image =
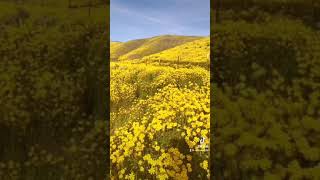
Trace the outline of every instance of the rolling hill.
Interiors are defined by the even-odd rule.
[[[139,40],[134,40],[122,43],[112,42],[111,43],[110,52],[111,56],[111,60],[118,60],[121,56],[126,54],[136,49],[144,44],[147,40],[148,39],[137,39]]]
[[[185,43],[190,42],[201,39],[204,37],[194,36],[187,36],[165,35],[161,35],[163,36],[158,36],[150,38],[143,39],[133,40],[119,44],[120,43],[111,43],[111,60],[128,60],[139,59],[152,54],[158,53],[165,50],[181,45]]]
[[[191,62],[207,62],[208,60],[208,55],[210,51],[210,39],[211,38],[208,37],[190,42],[165,50],[158,53],[147,56],[143,58],[144,60],[153,61],[157,60],[166,61],[170,61]]]
[[[112,168],[110,172],[111,179],[117,179],[122,167],[126,167],[128,171],[123,173],[120,178],[129,177],[128,172],[136,171],[136,167],[140,167],[140,171],[134,177],[146,179],[156,179],[161,176],[166,177],[161,179],[210,179],[208,170],[209,154],[210,141],[210,72],[207,56],[210,50],[210,37],[180,36],[173,36],[165,35],[142,40],[125,42],[111,42],[111,56],[117,55],[126,51],[127,52],[114,61],[110,61],[110,159]],[[202,147],[196,147],[200,140],[200,135],[204,140]],[[196,149],[204,153],[196,154],[189,149]],[[161,165],[154,166],[150,161],[159,161]],[[159,172],[160,176],[149,169]],[[175,62],[177,56],[181,61]],[[127,47],[134,49],[129,52]],[[171,163],[178,160],[179,164]],[[157,57],[161,58],[161,61],[157,61]],[[192,128],[196,131],[191,134]]]

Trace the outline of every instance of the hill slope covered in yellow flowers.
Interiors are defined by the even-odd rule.
[[[211,38],[208,37],[186,43],[166,50],[143,58],[145,60],[156,61],[160,60],[165,61],[170,61],[191,62],[207,62],[209,58],[208,56],[210,51],[210,39]]]
[[[110,139],[111,179],[158,179],[162,180],[169,179],[185,180],[190,179],[210,179],[209,172],[209,153],[205,149],[209,147],[210,137],[210,74],[208,66],[199,66],[195,63],[181,64],[177,65],[176,61],[168,61],[164,63],[156,61],[148,61],[148,55],[155,56],[159,55],[165,59],[172,59],[176,56],[181,56],[181,63],[191,59],[206,63],[209,50],[209,38],[189,36],[170,36],[166,35],[147,39],[131,41],[124,43],[115,42],[111,43],[111,57],[119,56],[118,60],[111,59],[110,104]],[[202,138],[204,144],[199,144]],[[196,149],[203,152],[195,152]],[[124,48],[129,47],[131,51]]]
[[[158,53],[165,50],[172,48],[176,46],[203,38],[204,37],[194,36],[187,36],[167,35],[161,35],[163,36],[158,36],[150,38],[133,40],[126,42],[121,43],[115,42],[111,42],[111,47],[110,52],[111,56],[111,60],[128,60],[139,59],[152,54]]]

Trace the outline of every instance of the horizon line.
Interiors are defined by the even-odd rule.
[[[140,38],[134,38],[124,41],[116,40],[112,40],[110,37],[110,42],[120,42],[124,43],[122,42],[127,42],[137,40],[148,39],[161,36],[179,36],[194,37],[207,37],[209,36],[210,38],[210,34],[208,35],[188,35],[172,34],[164,34],[160,35],[157,35],[151,36]]]

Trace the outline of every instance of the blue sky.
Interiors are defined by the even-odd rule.
[[[110,0],[111,20],[110,24],[111,32],[111,40],[114,41],[123,41],[122,42],[130,40],[151,37],[164,34],[183,35],[187,35],[208,36],[210,33],[210,0]]]

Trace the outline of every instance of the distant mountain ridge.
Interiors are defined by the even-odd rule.
[[[125,42],[116,42],[114,41],[110,43],[111,47],[110,46],[111,61],[115,61],[120,60],[120,61],[127,60],[140,59],[146,56],[162,52],[163,51],[183,44],[204,38],[203,36],[190,36],[170,35],[160,35],[162,36],[157,36],[149,38],[132,40]]]

